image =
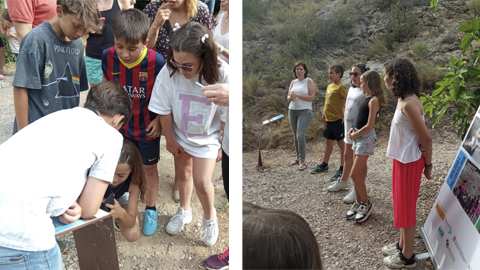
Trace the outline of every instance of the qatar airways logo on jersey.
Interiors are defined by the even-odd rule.
[[[124,86],[124,88],[127,92],[129,94],[130,98],[146,98],[145,88],[141,87],[138,90],[136,87],[130,86]]]

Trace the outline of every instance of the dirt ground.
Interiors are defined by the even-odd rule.
[[[351,220],[344,218],[351,205],[343,203],[342,199],[350,191],[329,192],[325,189],[331,184],[330,178],[339,167],[339,149],[335,147],[329,163],[330,172],[314,175],[308,172],[322,161],[326,141],[322,139],[316,143],[307,143],[307,171],[298,171],[296,166],[289,167],[287,163],[295,158],[293,142],[290,150],[262,150],[263,167],[257,167],[258,151],[243,154],[243,200],[268,208],[293,210],[306,219],[315,235],[321,249],[321,254],[325,269],[387,269],[383,264],[382,246],[396,242],[399,237],[399,231],[393,227],[393,211],[391,191],[391,182],[392,160],[386,157],[386,150],[388,142],[388,133],[384,135],[378,137],[375,153],[368,161],[368,172],[366,183],[369,198],[374,206],[372,214],[367,221],[357,224]],[[424,224],[461,144],[451,125],[440,127],[431,132],[434,139],[433,152],[434,180],[422,179],[417,206],[417,226],[414,251],[417,255],[427,251],[420,234],[420,228]],[[416,269],[434,269],[430,259],[418,261]],[[349,178],[349,185],[353,187],[353,182]]]
[[[229,218],[228,203],[223,189],[217,190],[215,196],[215,205],[217,212],[220,233],[217,243],[212,247],[206,247],[200,237],[202,230],[202,222],[203,212],[199,201],[194,191],[192,198],[193,219],[180,234],[173,236],[166,233],[165,228],[169,220],[176,212],[179,205],[173,201],[172,196],[174,174],[173,157],[165,148],[165,139],[161,138],[161,155],[158,167],[160,178],[160,185],[156,204],[158,211],[158,229],[152,236],[141,235],[139,240],[133,243],[128,243],[119,232],[115,232],[118,250],[120,269],[206,269],[203,261],[210,255],[223,252],[223,248],[229,247]],[[11,83],[14,77],[6,77],[6,80],[0,81],[0,99],[2,106],[0,106],[0,144],[5,141],[12,135],[14,117],[13,90]],[[60,237],[69,246],[62,258],[65,270],[79,269],[73,235],[70,233]],[[138,215],[141,227],[143,222],[145,205],[140,202]],[[216,179],[221,173],[221,166],[217,163],[212,178]],[[6,66],[6,70],[14,71],[15,65],[11,64]],[[85,100],[87,92],[82,92],[81,97],[81,104]]]

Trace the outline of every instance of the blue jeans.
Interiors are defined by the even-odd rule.
[[[308,109],[302,110],[289,110],[288,113],[289,119],[294,136],[295,147],[297,158],[301,163],[305,163],[306,149],[306,142],[305,137],[306,131],[313,117],[313,111]]]
[[[57,243],[53,248],[45,251],[25,251],[6,248],[0,246],[0,270],[62,270],[62,262],[60,250]]]

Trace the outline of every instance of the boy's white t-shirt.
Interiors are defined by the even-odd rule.
[[[84,108],[74,108],[56,112],[46,116],[25,127],[0,146],[0,246],[18,250],[39,251],[51,249],[55,244],[55,230],[50,217],[62,215],[79,197],[89,176],[111,183],[117,165],[123,142],[121,134],[93,112]]]
[[[226,107],[218,106],[214,113],[213,119],[209,128],[205,130],[211,113],[211,109],[214,104],[209,101],[203,94],[201,87],[196,84],[199,79],[198,74],[191,79],[187,79],[178,71],[170,78],[171,70],[165,65],[157,76],[152,93],[148,109],[152,112],[162,115],[173,114],[173,123],[172,121],[174,139],[180,144],[187,153],[195,157],[202,158],[216,158],[220,147],[221,137],[221,123],[226,121]],[[229,83],[228,72],[228,65],[221,60],[220,75],[218,83]],[[208,85],[203,79],[201,84]]]

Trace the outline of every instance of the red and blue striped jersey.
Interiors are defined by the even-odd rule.
[[[126,90],[133,102],[133,107],[132,116],[129,122],[120,132],[126,137],[139,141],[151,141],[150,137],[146,136],[146,129],[152,120],[157,116],[148,110],[148,106],[156,77],[165,63],[163,57],[154,50],[146,48],[139,59],[132,63],[124,63],[117,55],[115,47],[112,47],[103,51],[102,58],[102,68],[104,77],[110,81],[118,81]]]

